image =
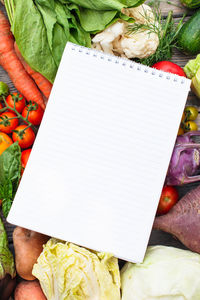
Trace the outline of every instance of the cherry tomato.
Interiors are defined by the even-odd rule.
[[[197,124],[193,121],[188,121],[184,123],[184,130],[185,132],[192,131],[197,131],[198,129],[198,128]]]
[[[176,74],[180,76],[186,77],[186,76],[182,68],[176,64],[169,61],[161,61],[159,62],[158,62],[152,66],[153,68],[164,71],[165,72]]]
[[[183,135],[184,133],[184,131],[182,127],[179,127],[178,133],[178,137],[179,135]]]
[[[27,126],[28,125],[21,125],[16,128],[12,135],[12,138],[14,142],[18,141],[20,147],[23,148],[29,148],[33,143],[35,139],[35,134],[33,130],[29,127],[28,129]]]
[[[8,134],[12,132],[18,125],[18,119],[16,118],[16,114],[15,114],[12,112],[5,112],[0,115],[0,131],[5,132],[3,133],[8,133]]]
[[[22,151],[21,156],[21,160],[22,168],[25,168],[29,158],[31,151],[31,149],[27,149],[27,150]]]
[[[34,102],[30,102],[23,110],[22,115],[25,119],[26,118],[28,114],[28,120],[34,125],[39,125],[41,122],[44,112],[44,111],[41,107],[41,106]]]
[[[0,110],[3,109],[3,106],[1,102],[0,105]]]
[[[11,138],[6,134],[2,132],[0,132],[0,155],[13,143]]]
[[[164,186],[162,191],[158,207],[157,212],[158,215],[165,214],[177,203],[178,199],[178,193],[176,189],[172,186]]]
[[[186,117],[185,113],[183,112],[181,120],[183,123],[185,121]]]
[[[24,108],[26,103],[26,99],[20,94],[15,92],[16,93],[13,93],[7,96],[6,101],[8,105],[9,106],[13,108],[14,108],[14,104],[15,102],[15,107],[18,112],[21,113],[23,109]]]
[[[187,121],[193,121],[197,118],[198,114],[198,111],[196,107],[191,106],[187,106],[184,111],[185,115],[186,115]]]

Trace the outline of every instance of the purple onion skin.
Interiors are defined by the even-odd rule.
[[[192,138],[192,137],[199,136],[200,136],[200,131],[191,131],[189,132],[188,132],[183,135],[178,136],[176,142],[176,144],[194,143],[193,139]]]
[[[195,175],[199,169],[200,163],[200,144],[193,143],[192,136],[200,136],[200,131],[192,131],[194,132],[189,132],[183,135],[178,137],[176,142],[167,173],[166,182],[167,185],[180,185],[198,181],[200,180],[200,175]]]

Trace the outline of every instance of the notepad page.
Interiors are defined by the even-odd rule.
[[[66,47],[46,110],[28,163],[23,176],[8,218],[8,222],[30,229],[95,250],[110,252],[117,257],[134,262],[139,262],[143,260],[157,207],[172,152],[185,103],[190,86],[190,81],[184,78],[154,70],[127,60],[68,43]]]

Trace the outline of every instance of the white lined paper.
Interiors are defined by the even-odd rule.
[[[89,49],[68,43],[66,47],[53,89],[31,156],[20,185],[8,218],[9,222],[96,250],[112,252],[116,257],[135,262],[141,262],[144,256],[153,221],[182,114],[190,86],[190,81],[184,78],[155,70],[132,62]]]

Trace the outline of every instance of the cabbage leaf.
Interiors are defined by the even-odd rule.
[[[47,243],[33,268],[32,274],[39,279],[42,289],[48,300],[53,300],[57,299],[62,300],[112,300],[110,299],[120,300],[120,277],[118,263],[117,259],[112,256],[111,254],[105,253],[92,252],[88,250],[70,243],[59,241],[53,238],[52,237]]]
[[[143,264],[137,264],[127,263],[123,268],[121,272],[122,296],[122,300],[157,300],[155,299],[164,300],[200,300],[200,255],[186,250],[163,246],[153,246],[148,248]]]

